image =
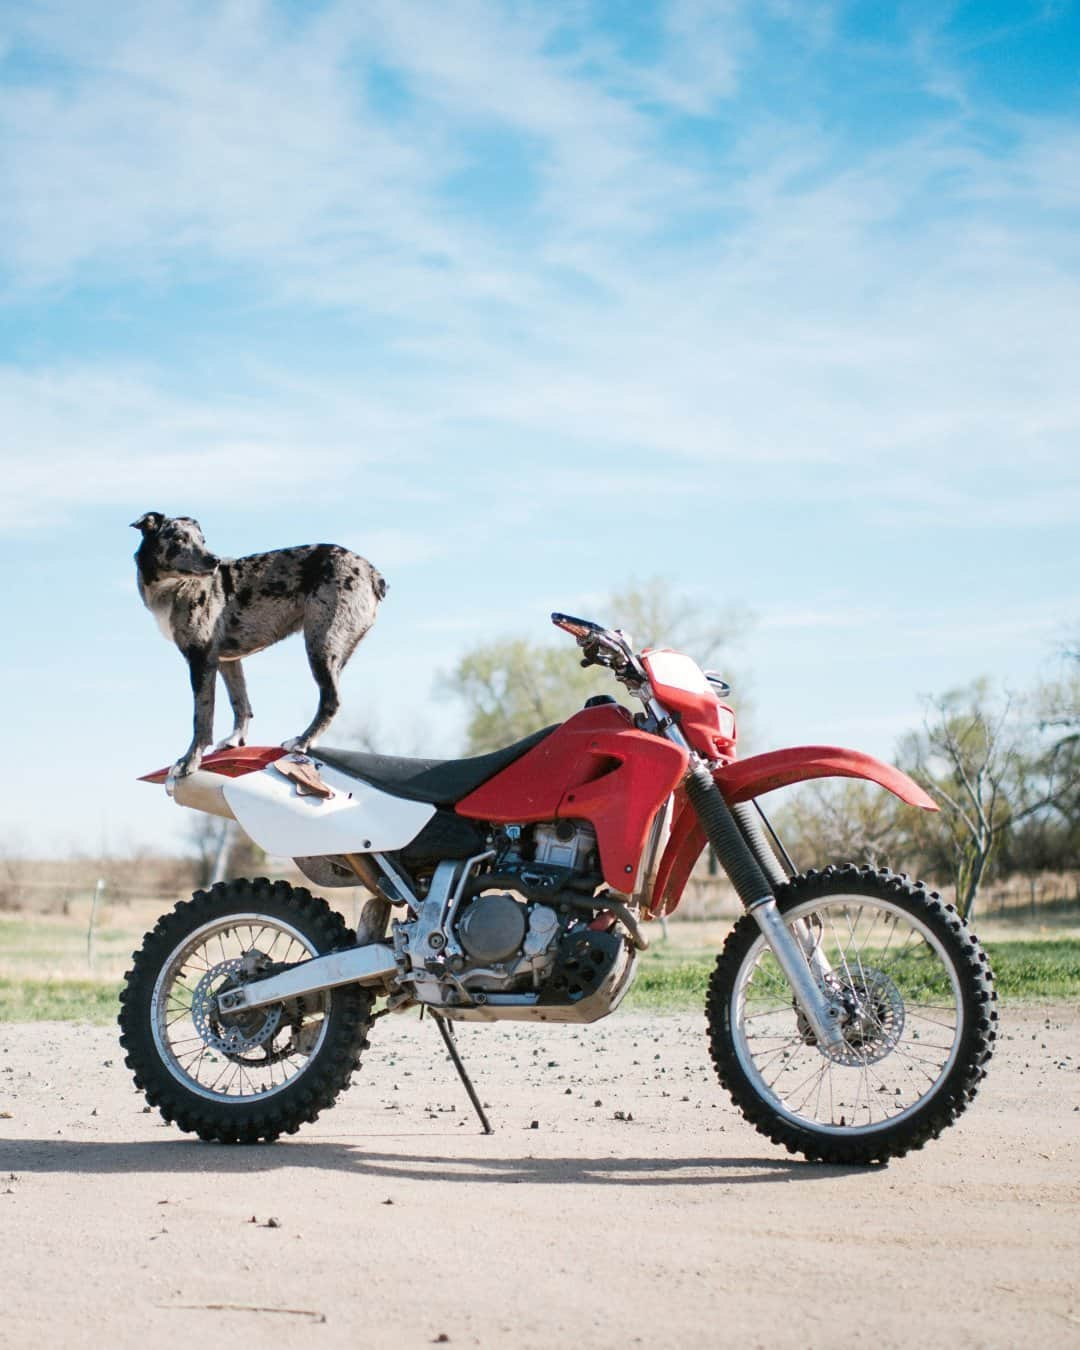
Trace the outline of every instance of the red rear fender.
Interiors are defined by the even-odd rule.
[[[715,771],[714,778],[729,804],[750,800],[778,788],[823,777],[848,777],[877,783],[908,804],[935,812],[939,807],[921,787],[898,769],[861,752],[837,747],[809,746],[774,751],[727,764]],[[673,828],[662,859],[653,896],[652,914],[670,914],[678,904],[687,879],[707,840],[694,811],[687,805],[684,793],[677,794]]]
[[[289,753],[283,747],[245,746],[206,754],[201,761],[201,769],[231,777],[237,777],[263,769],[269,764]],[[164,783],[170,771],[167,767],[140,777],[137,781]]]

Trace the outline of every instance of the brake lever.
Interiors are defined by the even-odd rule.
[[[625,665],[627,661],[626,653],[621,646],[603,634],[592,634],[578,641],[586,654],[581,663],[582,667],[597,664],[609,669],[616,670],[618,665]]]
[[[577,643],[584,653],[580,663],[583,668],[596,664],[602,664],[599,659],[599,644],[596,639],[595,635],[577,637]]]

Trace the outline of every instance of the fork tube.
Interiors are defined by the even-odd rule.
[[[797,1001],[821,1045],[832,1046],[842,1042],[837,1009],[823,991],[810,969],[801,943],[784,922],[772,893],[772,888],[717,785],[705,765],[693,762],[685,781],[686,793],[720,862],[725,869],[746,909],[752,914],[790,985]]]
[[[795,871],[789,872],[778,856],[774,846],[766,835],[766,827],[775,840],[768,822],[760,812],[756,802],[742,802],[730,807],[743,835],[767,877],[774,887],[786,884]]]
[[[844,1043],[838,1020],[842,1011],[838,1004],[824,995],[798,938],[786,925],[774,899],[769,896],[753,905],[749,909],[789,983],[799,1006],[803,1011],[820,1044],[838,1047]]]
[[[714,780],[705,765],[698,762],[688,770],[685,785],[687,796],[719,860],[725,869],[743,904],[748,910],[761,900],[771,898],[773,889]]]
[[[796,873],[793,863],[758,803],[754,801],[736,804],[731,809],[747,843],[773,887],[786,884]],[[789,925],[820,984],[830,973],[830,967],[805,920],[798,920]],[[773,842],[771,846],[766,836],[765,829]]]

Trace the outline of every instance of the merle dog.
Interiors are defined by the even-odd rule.
[[[143,533],[136,555],[138,591],[167,638],[175,642],[188,663],[194,699],[194,736],[188,749],[172,768],[173,777],[192,773],[212,740],[216,674],[222,675],[234,713],[234,730],[218,749],[244,745],[252,716],[240,660],[302,629],[309,663],[319,689],[319,705],[311,724],[286,747],[303,751],[326,730],[339,707],[338,682],[342,669],[373,622],[388,585],[378,570],[362,557],[336,545],[321,544],[288,548],[235,559],[221,559],[208,550],[199,522],[187,517],[169,518],[159,512],[147,512],[132,524]]]

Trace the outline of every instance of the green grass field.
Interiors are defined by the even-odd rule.
[[[1004,940],[985,943],[994,972],[1000,998],[1034,1000],[1080,1000],[1080,939],[1069,938],[1056,940]],[[686,1011],[702,1006],[709,974],[715,961],[715,954],[693,953],[658,946],[645,954],[635,985],[624,1006],[635,1010]]]
[[[998,993],[1005,1000],[1080,1000],[1080,938],[1051,940],[1005,940],[985,944],[996,975]],[[45,1020],[78,1020],[104,1024],[114,1020],[118,1010],[119,981],[0,975],[0,1023]],[[713,952],[690,951],[678,943],[656,945],[645,954],[633,988],[623,1006],[630,1011],[682,1012],[702,1009],[708,977],[716,958]]]

